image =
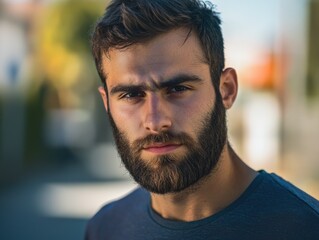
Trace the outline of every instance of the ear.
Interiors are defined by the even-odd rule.
[[[107,94],[104,88],[105,87],[100,86],[98,89],[99,92],[102,98],[106,111],[108,111],[108,101]]]
[[[221,76],[219,89],[220,91],[224,107],[227,109],[231,108],[237,96],[238,90],[237,74],[234,68],[227,68],[222,72]]]

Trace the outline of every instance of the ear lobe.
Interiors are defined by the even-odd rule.
[[[104,87],[100,86],[98,89],[99,92],[102,98],[104,105],[104,106],[107,112],[108,110],[108,102],[107,93],[105,91]]]
[[[237,74],[234,68],[227,68],[222,72],[220,80],[220,84],[219,88],[221,95],[224,107],[227,109],[231,108],[237,96],[238,90]]]

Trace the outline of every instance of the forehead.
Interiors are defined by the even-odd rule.
[[[189,29],[180,28],[160,35],[145,43],[136,44],[124,49],[110,49],[108,56],[103,57],[102,67],[104,73],[107,77],[107,85],[110,86],[119,82],[132,82],[147,81],[150,79],[157,82],[164,78],[168,78],[176,74],[193,74],[197,71],[209,70],[205,58],[200,42],[196,34],[189,31]]]

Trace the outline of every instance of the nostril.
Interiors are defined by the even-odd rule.
[[[172,122],[171,122],[170,118],[167,117],[162,115],[158,115],[156,116],[152,115],[147,118],[144,124],[144,125],[147,130],[155,133],[167,130],[172,126]]]

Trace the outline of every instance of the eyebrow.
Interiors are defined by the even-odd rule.
[[[179,74],[165,81],[161,82],[158,84],[155,83],[155,88],[159,90],[160,89],[172,87],[182,83],[191,82],[202,82],[203,80],[199,77],[195,75],[181,74]],[[114,86],[110,91],[111,96],[120,92],[126,92],[145,91],[149,90],[150,91],[154,91],[154,87],[149,86],[145,84],[121,84]]]

